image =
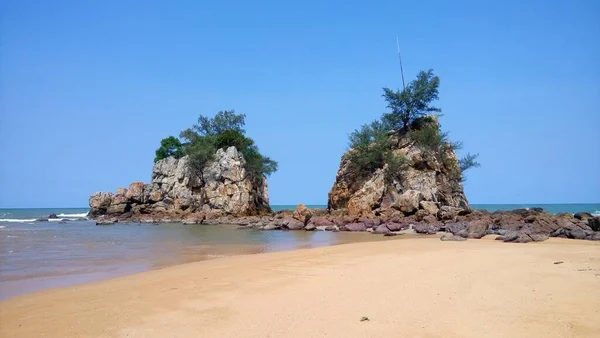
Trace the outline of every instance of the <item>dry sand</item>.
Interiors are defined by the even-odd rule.
[[[0,302],[0,337],[341,337],[600,337],[600,243],[584,241],[552,239],[542,243],[518,244],[499,243],[491,238],[461,242],[441,242],[436,237],[350,244],[321,248],[232,257],[186,264],[85,285],[45,291]],[[363,315],[370,319],[361,322]]]

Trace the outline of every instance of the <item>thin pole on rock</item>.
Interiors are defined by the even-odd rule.
[[[396,36],[397,48],[399,60],[400,66],[401,75],[403,87],[403,90],[405,90],[405,82],[404,78],[402,62],[400,50],[399,44],[399,40],[398,36]]]

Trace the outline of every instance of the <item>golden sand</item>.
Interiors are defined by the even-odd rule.
[[[540,243],[510,244],[494,241],[492,237],[462,242],[441,242],[435,237],[350,244],[320,248],[230,257],[185,264],[94,283],[33,293],[0,302],[0,337],[312,337],[600,337],[600,242],[553,239]]]

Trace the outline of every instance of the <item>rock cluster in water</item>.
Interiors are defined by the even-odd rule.
[[[114,194],[110,192],[96,192],[89,197],[90,210],[89,216],[101,222],[111,222],[122,220],[159,222],[180,221],[190,216],[209,218],[230,215],[240,216],[259,215],[270,212],[266,179],[262,177],[250,177],[244,168],[245,160],[235,147],[217,150],[214,160],[202,170],[194,170],[187,156],[177,159],[170,157],[156,162],[152,171],[151,183],[133,182],[128,189],[120,188]]]

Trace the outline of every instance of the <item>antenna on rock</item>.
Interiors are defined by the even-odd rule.
[[[397,35],[396,38],[397,46],[399,61],[400,65],[401,77],[402,78],[403,90],[405,90],[405,83],[403,71],[402,61],[401,57],[399,43],[399,39]]]

